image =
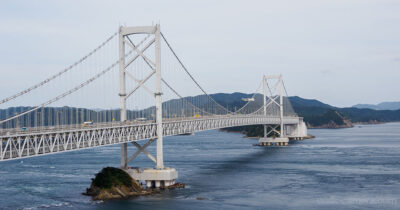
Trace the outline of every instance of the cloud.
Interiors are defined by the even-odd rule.
[[[330,74],[331,72],[331,70],[326,70],[328,69],[324,70],[321,70],[320,73],[323,74]]]
[[[43,67],[47,64],[61,65],[60,69],[86,53],[117,29],[119,24],[125,23],[130,26],[145,25],[160,21],[162,30],[181,58],[208,92],[217,92],[252,91],[252,82],[258,80],[262,74],[283,73],[288,80],[287,84],[293,87],[289,92],[298,95],[331,98],[331,102],[337,105],[354,104],[359,102],[355,96],[365,93],[371,98],[396,96],[395,90],[400,88],[400,84],[394,79],[398,77],[398,66],[392,62],[400,62],[400,31],[398,24],[400,17],[400,0],[379,1],[345,0],[263,1],[213,1],[209,0],[192,2],[186,1],[120,1],[82,1],[78,3],[66,0],[56,1],[49,0],[26,2],[8,0],[3,2],[0,11],[0,69],[3,73],[12,67],[33,76],[14,84],[18,90],[41,79],[33,73],[37,69],[43,69],[51,74],[51,70]],[[337,80],[350,76],[358,79],[349,81],[355,84],[356,93],[352,94],[348,93],[348,86],[337,86]],[[7,83],[14,74],[4,73],[0,79],[0,83]],[[372,82],[365,86],[367,81],[375,81],[378,76],[384,85],[379,85]],[[196,93],[194,88],[181,88],[189,94]],[[109,55],[117,56],[118,49],[108,51]],[[347,93],[339,98],[334,94]],[[369,94],[376,89],[378,94]],[[329,92],[335,86],[335,92]],[[178,77],[171,73],[170,77]],[[0,97],[5,96],[1,91]],[[336,77],[336,81],[329,77]],[[359,88],[360,84],[366,87]]]
[[[21,19],[18,18],[14,19],[0,19],[0,34],[6,35],[19,34],[31,35],[42,36],[48,36],[71,33],[71,30],[68,30],[65,26],[63,27],[59,26],[61,25],[54,24],[50,22],[46,22],[37,20]]]

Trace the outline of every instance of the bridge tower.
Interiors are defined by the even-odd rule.
[[[267,116],[268,114],[268,107],[279,107],[278,116],[272,116],[275,117],[279,117],[280,124],[274,125],[264,125],[264,137],[259,139],[259,145],[266,145],[270,146],[272,145],[283,146],[287,146],[289,142],[289,138],[285,137],[284,116],[283,92],[284,91],[283,80],[282,75],[263,75],[263,95],[264,111],[264,115]],[[268,137],[272,132],[280,134],[278,138],[274,137],[270,138]],[[276,82],[272,88],[269,84],[271,80],[275,80]],[[268,132],[268,127],[270,129]],[[279,130],[277,129],[279,126]]]
[[[125,122],[127,119],[127,113],[126,102],[128,97],[140,87],[144,87],[144,83],[155,74],[155,79],[156,83],[154,92],[146,88],[146,90],[152,93],[155,99],[156,116],[156,158],[153,157],[146,149],[155,139],[151,139],[143,145],[141,145],[134,141],[130,142],[139,149],[129,159],[127,149],[129,143],[123,143],[121,146],[121,168],[127,171],[134,179],[144,181],[146,182],[147,187],[166,187],[174,183],[178,175],[176,169],[164,167],[163,156],[163,137],[162,114],[162,96],[161,83],[162,79],[161,74],[161,38],[160,25],[153,26],[131,27],[125,27],[121,26],[119,30],[119,62],[120,84],[120,95],[121,122]],[[142,57],[143,59],[152,70],[146,78],[140,81],[127,72],[127,67],[133,63],[138,57]],[[154,168],[150,169],[131,169],[128,167],[128,163],[141,153],[146,154],[156,164]],[[154,37],[150,42],[141,49],[132,42],[129,36],[133,36],[136,34],[147,34]],[[127,94],[126,89],[126,77],[127,73],[137,84],[137,86]],[[155,50],[155,56],[153,61],[144,55],[144,51],[154,44]],[[127,44],[137,54],[126,63],[127,54],[125,48]],[[141,43],[145,42],[145,38]]]

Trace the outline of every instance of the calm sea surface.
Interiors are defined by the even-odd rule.
[[[95,173],[107,166],[119,167],[120,146],[112,146],[5,162],[0,162],[0,207],[6,209],[115,209],[119,208],[132,209],[216,209],[224,208],[245,209],[253,208],[300,209],[400,209],[400,123],[378,125],[364,125],[349,129],[330,130],[326,129],[308,131],[318,138],[292,143],[289,147],[273,148],[251,146],[258,140],[243,138],[240,134],[211,131],[197,133],[193,136],[178,136],[165,138],[164,149],[165,166],[177,168],[180,182],[186,183],[186,188],[167,191],[157,195],[119,201],[95,202],[89,197],[81,195],[89,185]],[[142,154],[130,166],[150,167],[154,165]],[[154,153],[154,146],[149,150]],[[132,153],[134,149],[130,147]]]

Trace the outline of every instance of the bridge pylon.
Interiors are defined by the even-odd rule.
[[[163,156],[163,137],[162,114],[161,65],[161,45],[160,40],[161,38],[160,25],[158,24],[154,26],[126,27],[121,26],[119,30],[119,60],[120,82],[120,95],[121,122],[125,123],[127,114],[126,103],[127,98],[139,88],[144,87],[144,83],[155,74],[155,90],[153,91],[146,89],[154,95],[156,112],[156,158],[153,157],[146,149],[155,139],[151,139],[143,145],[139,145],[137,142],[131,141],[134,146],[138,148],[137,152],[128,158],[127,149],[129,143],[123,143],[121,146],[121,168],[127,171],[134,179],[144,181],[146,182],[147,187],[166,187],[174,183],[178,175],[176,169],[164,167]],[[141,80],[136,79],[133,75],[127,72],[127,67],[133,63],[140,56],[149,66],[151,70],[148,76]],[[156,164],[154,168],[150,169],[141,169],[128,167],[128,163],[141,153],[146,154]],[[132,42],[129,36],[133,36],[136,34],[147,34],[154,37],[142,50]],[[126,76],[127,74],[138,83],[134,89],[127,93],[126,90]],[[154,44],[155,54],[154,61],[144,55],[144,51]],[[126,63],[125,57],[127,56],[125,48],[127,44],[137,54]],[[148,38],[146,38],[140,43],[142,43]]]
[[[279,116],[279,124],[273,125],[269,124],[264,126],[264,137],[259,139],[259,145],[265,145],[270,146],[274,145],[281,146],[287,146],[290,140],[285,136],[284,113],[283,94],[284,90],[283,81],[282,75],[263,75],[263,98],[264,110],[263,114],[266,116],[271,113],[269,112],[268,108],[274,106],[279,108],[278,113],[271,112]],[[273,79],[275,82],[271,88],[270,84]],[[278,133],[279,137],[274,136]]]

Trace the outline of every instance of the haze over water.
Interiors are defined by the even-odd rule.
[[[157,195],[119,201],[95,202],[89,197],[81,195],[89,185],[95,173],[107,166],[119,167],[120,149],[119,145],[19,160],[9,161],[0,163],[0,207],[7,209],[25,208],[80,209],[140,208],[145,209],[188,209],[233,208],[242,209],[255,208],[314,209],[359,209],[372,208],[399,209],[400,203],[400,123],[391,123],[378,125],[363,125],[348,129],[331,130],[325,129],[308,131],[318,138],[293,143],[288,147],[255,147],[256,139],[243,138],[241,134],[210,131],[197,133],[193,136],[182,136],[166,137],[164,145],[165,165],[176,168],[179,173],[179,182],[186,183],[186,188],[167,191]],[[150,167],[154,164],[141,155],[129,166]],[[150,152],[154,153],[154,147],[150,147]],[[134,151],[131,147],[130,155]]]

